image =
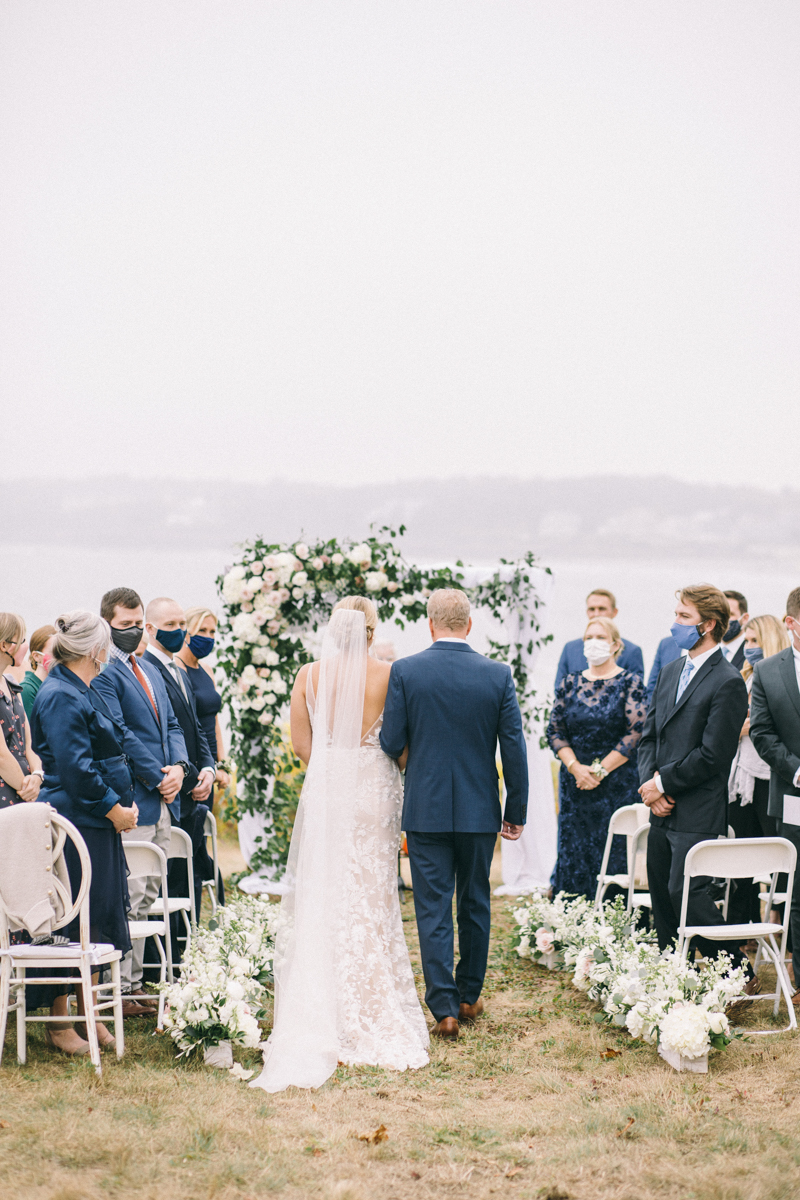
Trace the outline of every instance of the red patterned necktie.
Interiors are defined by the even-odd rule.
[[[153,708],[157,720],[160,724],[159,714],[150,688],[148,685],[143,673],[136,661],[135,655],[131,654],[129,660],[134,674],[137,680],[144,690]]]

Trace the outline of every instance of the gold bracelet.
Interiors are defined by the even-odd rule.
[[[564,764],[566,769],[567,769],[568,773],[571,773],[571,767],[578,762],[577,756],[568,764]]]

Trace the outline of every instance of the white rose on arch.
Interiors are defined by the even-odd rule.
[[[310,565],[313,570],[319,572],[324,568],[324,564],[322,558],[317,557],[312,560]]]
[[[384,573],[379,571],[368,572],[365,576],[365,587],[368,592],[376,593],[383,589],[388,583],[388,576]]]
[[[344,561],[343,554],[336,552],[331,557],[331,561],[332,565],[337,566],[341,566]]]
[[[349,561],[356,565],[364,567],[371,564],[372,558],[370,547],[363,543],[352,548],[348,555]]]
[[[307,584],[308,580],[307,572],[303,570],[295,573],[292,579],[293,586],[298,587],[302,587]]]
[[[256,576],[260,576],[264,570],[264,566],[263,562],[259,561],[255,561],[250,564],[250,570],[252,575]]]
[[[310,552],[308,547],[305,543],[299,542],[294,546],[294,552],[298,559],[305,561],[308,557]]]
[[[265,710],[260,713],[257,719],[259,724],[263,725],[267,725],[273,723],[273,714],[265,709]]]

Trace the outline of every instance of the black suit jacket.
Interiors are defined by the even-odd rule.
[[[735,653],[732,658],[728,660],[730,663],[736,670],[741,672],[745,664],[746,660],[744,650],[746,643],[742,642]]]
[[[741,676],[719,650],[702,663],[676,705],[675,697],[684,662],[683,657],[666,665],[660,672],[638,750],[639,782],[647,782],[659,771],[665,793],[676,801],[669,817],[651,816],[651,824],[681,832],[700,833],[716,836],[727,831],[728,782],[731,766],[748,709],[747,689]]]
[[[792,782],[800,766],[800,698],[792,646],[758,663],[754,669],[751,696],[751,719],[750,736],[757,752],[771,767],[769,802],[769,814],[783,819],[783,795],[800,795],[800,790]]]
[[[207,767],[215,766],[206,737],[199,724],[193,690],[187,675],[185,682],[188,703],[173,676],[166,666],[147,650],[143,656],[147,663],[158,671],[163,679],[176,717],[184,736],[190,770],[185,779],[181,792],[182,799],[191,799],[190,793],[197,784],[200,771]]]

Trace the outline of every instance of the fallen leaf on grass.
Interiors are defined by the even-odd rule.
[[[4,1120],[0,1120],[0,1128],[10,1128],[10,1123]]]
[[[522,1168],[517,1166],[516,1167],[510,1168],[505,1172],[505,1178],[512,1178],[518,1174],[522,1172]]]
[[[619,1138],[625,1136],[629,1131],[635,1122],[635,1118],[631,1117],[628,1121],[625,1127],[617,1131],[615,1136]]]
[[[370,1134],[359,1135],[358,1139],[372,1145],[376,1145],[384,1141],[388,1140],[388,1132],[385,1125],[382,1124]]]
[[[602,1059],[613,1059],[621,1055],[623,1052],[609,1047],[599,1053]]]
[[[382,1090],[376,1092],[376,1097],[383,1099],[388,1099],[390,1095],[388,1091]]]
[[[411,1171],[411,1178],[417,1180],[421,1179],[421,1174],[415,1171]]]

